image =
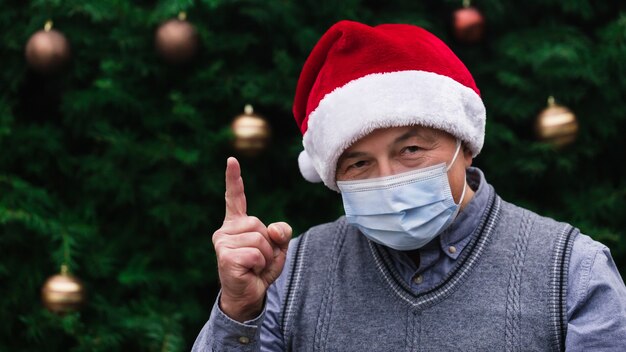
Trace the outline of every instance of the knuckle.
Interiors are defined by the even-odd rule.
[[[246,224],[249,228],[254,229],[264,225],[263,224],[258,217],[254,216],[248,216],[246,220]]]
[[[218,244],[222,236],[222,235],[220,232],[220,230],[218,230],[214,232],[212,236],[212,242],[215,248],[216,247],[217,249],[218,245]]]
[[[250,233],[253,238],[253,242],[254,240],[255,247],[260,248],[266,244],[267,242],[267,241],[263,235],[261,233],[257,232]]]
[[[259,249],[250,252],[250,256],[253,261],[257,263],[264,264],[265,262],[265,258]]]
[[[231,262],[232,264],[232,254],[225,250],[220,252],[216,253],[217,259],[218,268],[221,272],[224,268],[228,267]]]
[[[232,254],[234,255],[229,256],[227,260],[227,262],[233,263],[235,264],[239,264],[239,265],[244,262],[244,256],[243,254],[239,252],[236,252]]]
[[[247,263],[253,262],[257,260],[256,253],[256,251],[245,251],[239,250],[241,251],[237,251],[229,258],[231,262],[237,265],[242,266],[246,264]]]
[[[241,253],[243,252],[235,250],[230,253],[225,258],[225,262],[231,264],[240,264],[244,263],[245,259],[245,253]]]
[[[261,262],[265,263],[265,256],[259,251],[258,250],[255,254],[256,258],[259,262]]]

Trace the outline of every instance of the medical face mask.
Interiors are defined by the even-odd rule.
[[[455,204],[450,188],[447,172],[454,163],[458,155],[461,144],[457,139],[456,151],[448,167],[445,163],[399,174],[377,178],[336,182],[341,192],[347,221],[357,227],[369,239],[384,246],[403,251],[421,248],[447,228],[456,217],[465,194],[465,184],[459,204]]]

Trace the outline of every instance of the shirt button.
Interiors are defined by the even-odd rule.
[[[455,246],[450,246],[448,249],[449,253],[452,254],[456,253],[457,250]]]
[[[239,337],[238,341],[242,344],[247,344],[251,341],[250,340],[249,338],[245,336],[240,336],[242,337]]]
[[[421,284],[423,281],[423,277],[422,275],[418,275],[413,278],[413,282],[416,284]]]

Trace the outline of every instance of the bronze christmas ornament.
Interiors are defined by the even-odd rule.
[[[234,148],[243,155],[250,156],[256,155],[266,147],[269,141],[271,133],[269,125],[263,117],[254,113],[252,105],[245,105],[244,114],[237,116],[233,121],[231,127],[235,137],[234,144]]]
[[[158,52],[167,62],[177,64],[186,62],[193,58],[198,48],[198,36],[195,27],[186,20],[186,12],[181,12],[176,19],[171,19],[164,23],[157,29],[155,37],[155,45]]]
[[[68,41],[62,33],[52,28],[53,22],[50,20],[47,21],[43,30],[39,30],[30,37],[25,47],[25,57],[30,67],[42,73],[52,73],[57,71],[63,67],[70,59],[70,46]]]
[[[42,301],[45,307],[52,312],[62,314],[80,309],[85,302],[86,298],[86,292],[82,283],[79,279],[69,273],[66,265],[63,265],[60,274],[54,275],[47,279],[41,290]]]
[[[537,117],[535,128],[538,139],[551,144],[556,147],[562,147],[572,143],[576,138],[579,127],[577,119],[574,113],[568,108],[564,106],[556,104],[554,97],[548,97],[548,105]]]

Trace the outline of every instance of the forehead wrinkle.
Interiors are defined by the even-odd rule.
[[[431,130],[422,128],[418,126],[413,126],[410,130],[398,137],[391,143],[388,146],[402,142],[412,137],[417,137],[417,138],[429,143],[433,143],[436,141],[435,132]]]

